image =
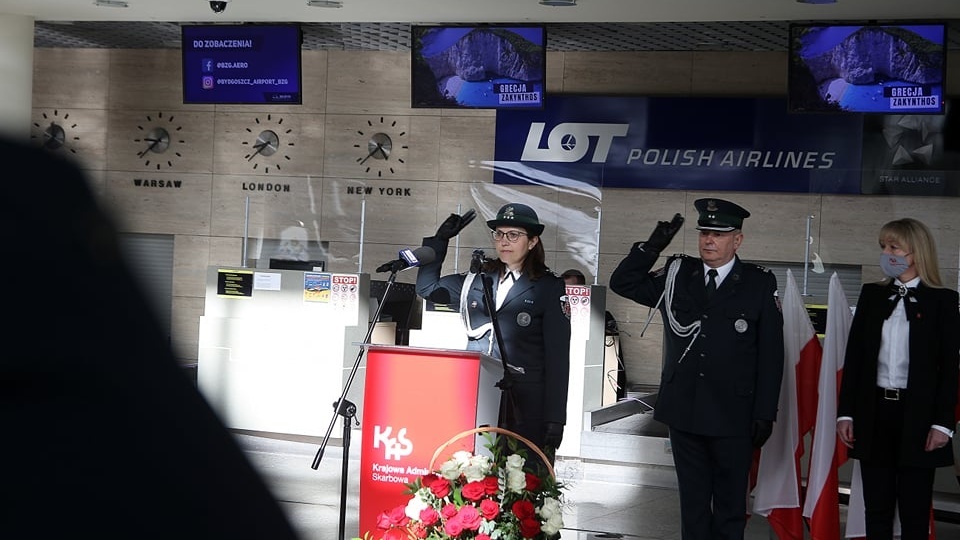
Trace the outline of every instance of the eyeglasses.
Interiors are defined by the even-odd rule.
[[[515,243],[523,236],[528,236],[527,234],[519,231],[513,230],[505,232],[497,230],[492,231],[492,236],[495,241],[502,241],[505,236],[510,243]]]

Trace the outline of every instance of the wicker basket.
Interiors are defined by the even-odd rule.
[[[512,431],[503,428],[488,426],[480,427],[460,432],[438,447],[435,451],[430,462],[429,470],[433,471],[436,470],[436,461],[448,447],[464,437],[488,432],[492,432],[511,437],[523,443],[537,454],[543,462],[552,478],[556,478],[555,471],[548,458],[535,444],[522,436]]]

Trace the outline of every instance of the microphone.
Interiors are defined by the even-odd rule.
[[[485,259],[483,250],[478,249],[473,251],[470,269],[470,273],[476,274],[480,272]]]
[[[412,250],[408,248],[399,251],[399,259],[385,263],[379,266],[375,272],[397,272],[409,268],[431,263],[436,259],[436,251],[432,248],[427,246],[423,246]]]

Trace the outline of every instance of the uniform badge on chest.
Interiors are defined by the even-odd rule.
[[[748,322],[743,319],[737,319],[734,323],[735,330],[739,333],[743,333],[747,331],[748,327]]]
[[[522,312],[517,315],[516,320],[518,326],[523,327],[529,326],[531,322],[531,315],[526,312]]]

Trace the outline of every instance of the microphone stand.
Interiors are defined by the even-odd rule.
[[[341,497],[339,513],[338,539],[345,540],[346,497],[351,426],[350,419],[359,424],[355,419],[356,405],[345,399],[357,372],[365,350],[365,345],[369,344],[374,330],[384,304],[396,279],[397,272],[401,269],[393,265],[383,295],[379,302],[375,313],[368,326],[367,332],[343,389],[339,399],[332,404],[336,413],[332,416],[324,437],[312,463],[311,468],[315,470],[318,468],[338,417],[342,416],[344,420],[343,433],[343,457],[341,471]]]
[[[495,384],[503,393],[500,408],[498,422],[502,425],[512,426],[522,422],[522,417],[516,406],[513,396],[513,382],[507,358],[507,354],[503,341],[496,310],[496,306],[492,293],[492,278],[483,271],[483,267],[481,263],[478,267],[478,273],[483,287],[484,301],[490,315],[496,342],[498,346],[503,372],[503,378]],[[474,252],[474,257],[479,256],[482,261],[483,252],[478,250]],[[508,417],[511,421],[507,421]]]

